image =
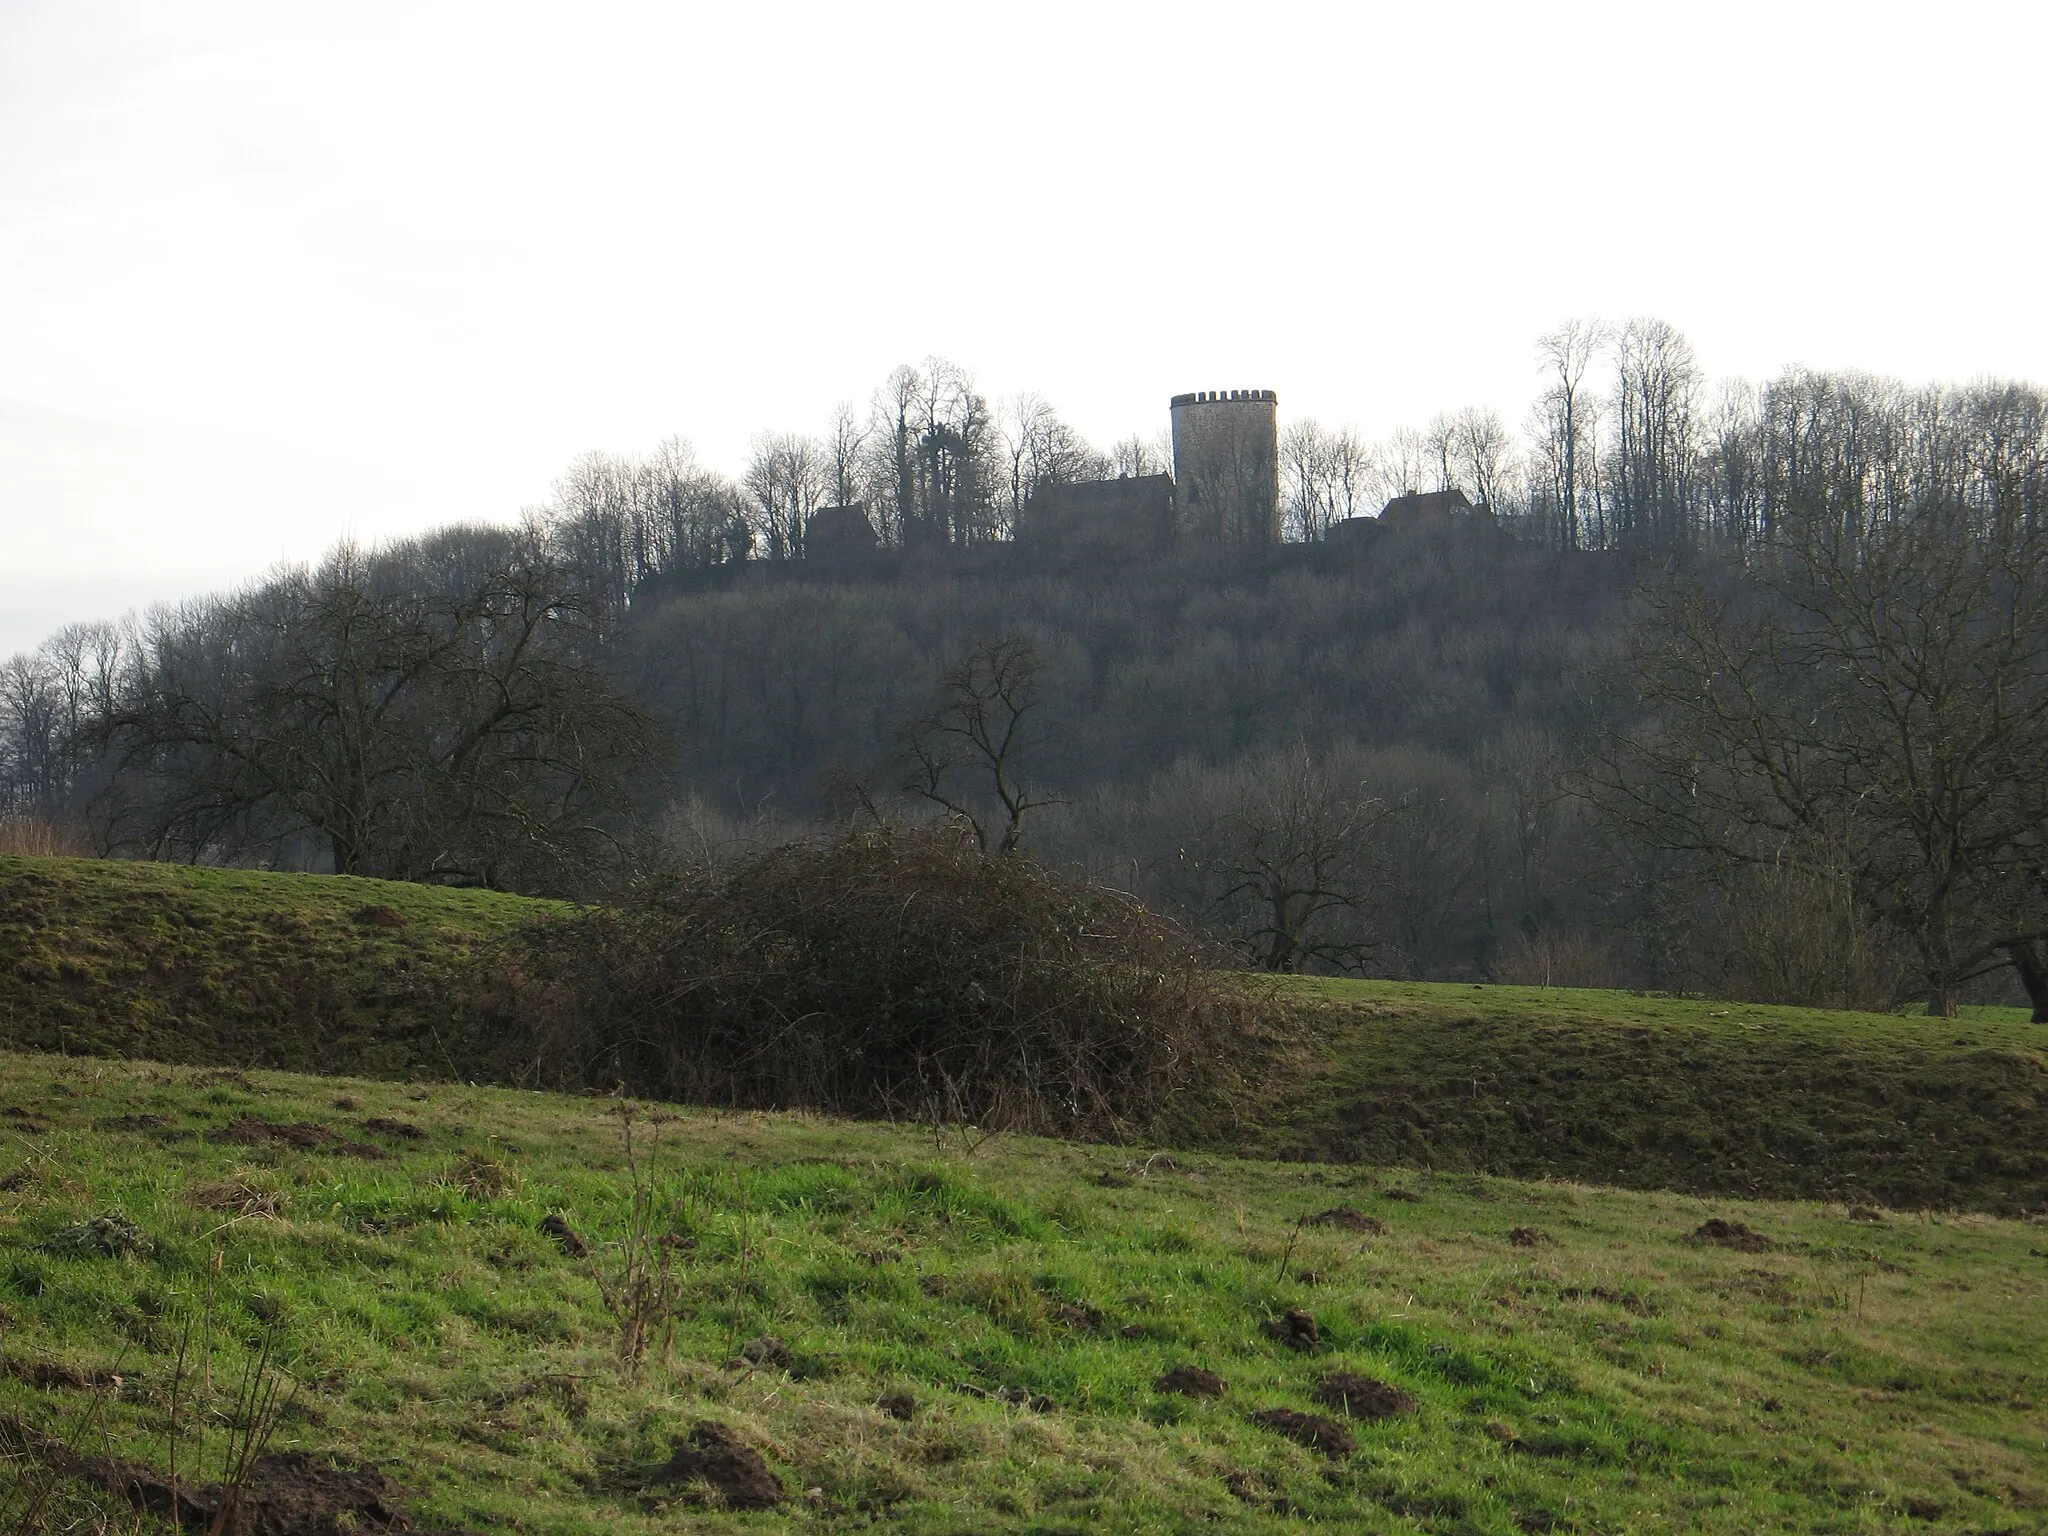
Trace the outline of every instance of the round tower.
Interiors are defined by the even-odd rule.
[[[1270,390],[1199,391],[1175,396],[1170,401],[1178,531],[1183,540],[1229,544],[1276,544],[1281,536],[1276,392]]]

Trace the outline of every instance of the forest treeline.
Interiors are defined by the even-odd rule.
[[[586,455],[516,528],[455,527],[112,624],[75,624],[0,668],[0,804],[119,854],[267,863],[579,893],[649,856],[713,862],[856,816],[958,816],[985,839],[1132,892],[1234,938],[1261,964],[1419,977],[1659,985],[1816,1003],[1879,1004],[2021,985],[2048,1006],[2048,862],[2039,849],[2048,626],[2035,606],[2048,513],[2048,398],[2025,384],[1916,388],[1864,375],[1794,371],[1764,385],[1710,382],[1668,324],[1565,325],[1538,345],[1545,381],[1519,433],[1485,410],[1453,411],[1381,441],[1301,420],[1281,434],[1284,543],[1103,560],[1015,542],[1018,521],[1047,485],[1166,467],[1162,443],[1091,447],[1036,396],[989,405],[951,364],[902,369],[822,433],[763,435],[738,477],[709,470],[678,440],[641,459]],[[1333,540],[1330,529],[1409,489],[1462,489],[1477,511]],[[807,531],[822,506],[865,505],[884,549],[854,566],[811,558]]]

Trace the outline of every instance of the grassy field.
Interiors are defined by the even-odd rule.
[[[17,1048],[222,1065],[256,1064],[373,1074],[458,1075],[440,1030],[446,1014],[446,984],[475,944],[553,906],[505,894],[356,879],[132,862],[0,856],[0,1044]]]
[[[1306,1026],[1307,1039],[1265,1086],[1224,1113],[1207,1103],[1161,1132],[1183,1145],[1269,1157],[1380,1163],[1687,1191],[2025,1214],[2048,1206],[2048,1030],[2015,1011],[1984,1011],[1959,1020],[1828,1012],[1593,991],[1291,979],[1257,983]],[[506,895],[337,878],[58,859],[0,858],[0,1046],[99,1056],[446,1079],[480,1075],[455,996],[480,943],[554,907]]]
[[[372,1462],[398,1484],[420,1527],[548,1532],[661,1530],[1136,1531],[2030,1532],[2048,1523],[2048,1235],[2041,1222],[1721,1200],[1468,1176],[1236,1161],[782,1116],[643,1112],[637,1128],[642,1207],[666,1235],[674,1285],[636,1380],[603,1292],[618,1289],[634,1190],[614,1105],[507,1091],[0,1055],[0,1413],[162,1470],[175,1405],[189,1470],[199,1427],[210,1476],[252,1354],[265,1344],[293,1384],[270,1448]],[[787,1503],[762,1513],[730,1512],[670,1454],[707,1422],[760,1451]],[[1408,1400],[1376,1422],[1318,1400],[1340,1370],[1386,1383]],[[1256,1416],[1280,1408],[1337,1422],[1352,1448],[1325,1455]],[[1222,1396],[1193,1398],[1154,1385],[1180,1365],[1216,1373]],[[78,1225],[117,1213],[117,1255],[97,1253]],[[591,1252],[572,1258],[538,1224],[560,1216]],[[1312,1349],[1281,1340],[1290,1308],[1314,1316]],[[1690,1238],[1709,1220],[1737,1223],[1736,1246]]]
[[[1238,1130],[1238,1149],[1267,1155],[1407,1164],[1692,1191],[1875,1202],[1896,1206],[1964,1206],[2017,1215],[2048,1207],[2048,1031],[2017,1010],[1983,1010],[1962,1019],[1836,1012],[1582,990],[1301,979],[1280,983],[1280,997],[1314,1013],[1316,1042]]]

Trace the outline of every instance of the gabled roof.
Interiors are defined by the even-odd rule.
[[[1474,508],[1462,490],[1452,489],[1421,493],[1411,491],[1391,499],[1382,510],[1380,517],[1398,520],[1438,517],[1456,513],[1469,513]]]

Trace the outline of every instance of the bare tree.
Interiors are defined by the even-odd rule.
[[[1653,594],[1635,655],[1635,684],[1651,713],[1641,725],[1618,729],[1597,770],[1606,804],[1646,842],[1690,856],[1723,884],[1743,870],[1813,863],[1820,849],[1865,917],[1910,945],[1936,1014],[1953,1013],[1964,984],[1989,969],[2011,964],[2045,1022],[2048,1015],[2048,651],[2048,525],[2024,511],[2027,495],[2001,501],[1994,493],[1963,501],[1932,495],[1873,523],[1824,502],[1786,518],[1753,579],[1714,587],[1688,576]]]
[[[1454,463],[1460,477],[1470,486],[1476,504],[1497,512],[1505,511],[1505,494],[1513,472],[1514,443],[1497,413],[1490,409],[1468,406],[1453,417],[1455,438],[1452,449]]]
[[[910,766],[902,788],[963,820],[984,852],[1016,853],[1023,843],[1025,819],[1033,810],[1060,803],[1060,797],[1035,785],[1026,773],[1031,741],[1027,722],[1040,707],[1040,656],[1029,638],[1010,636],[976,642],[967,655],[941,672],[936,705],[902,732],[900,743]]]
[[[1108,459],[1107,471],[1118,476],[1139,477],[1171,472],[1171,442],[1169,433],[1149,440],[1136,433],[1112,444]]]
[[[1427,460],[1434,490],[1447,492],[1457,485],[1455,466],[1459,450],[1459,425],[1455,413],[1444,411],[1433,417],[1421,435],[1422,448]]]
[[[605,850],[607,816],[620,810],[629,778],[654,747],[649,723],[595,668],[589,648],[596,637],[571,574],[533,530],[457,529],[373,554],[345,546],[315,568],[292,570],[244,592],[156,613],[97,733],[116,770],[103,804],[110,847],[195,859],[279,857],[310,841],[340,874],[562,889]]]
[[[0,663],[0,812],[52,821],[72,819],[90,788],[95,767],[94,728],[107,712],[132,653],[133,635],[127,626],[102,623],[65,625],[35,650]]]
[[[871,427],[860,421],[851,402],[841,402],[835,409],[825,445],[832,505],[849,506],[866,499],[865,478]]]
[[[770,560],[802,559],[811,516],[831,495],[834,466],[825,447],[816,440],[799,434],[773,433],[756,436],[742,483],[749,501],[758,549]]]
[[[921,368],[898,367],[875,395],[872,410],[873,427],[869,450],[876,480],[891,487],[882,519],[884,536],[908,546],[966,545],[988,541],[1000,535],[993,496],[994,414],[965,369],[943,359],[929,358]]]
[[[1401,428],[1393,432],[1374,449],[1369,463],[1377,472],[1377,483],[1374,489],[1375,498],[1382,504],[1396,497],[1420,490],[1431,480],[1438,468],[1432,445],[1424,433],[1412,428]]]
[[[1372,451],[1351,428],[1330,430],[1309,418],[1290,425],[1280,442],[1283,529],[1286,537],[1298,542],[1316,542],[1326,537],[1331,525],[1366,511],[1374,476]]]
[[[1615,344],[1616,378],[1613,403],[1615,449],[1610,457],[1617,541],[1628,548],[1677,549],[1693,542],[1692,493],[1698,466],[1696,403],[1703,376],[1688,340],[1666,321],[1639,317],[1624,324]]]
[[[1000,510],[1008,531],[1014,532],[1032,496],[1043,487],[1097,478],[1109,472],[1109,463],[1063,420],[1043,397],[1028,392],[1005,401],[1001,409],[999,433],[1006,471]]]
[[[1598,521],[1597,432],[1601,405],[1589,382],[1592,367],[1611,334],[1602,321],[1573,319],[1538,340],[1538,355],[1546,380],[1536,408],[1534,435],[1545,474],[1546,488],[1558,512],[1558,544],[1566,549],[1604,542],[1604,530],[1588,525]]]
[[[1246,762],[1226,772],[1197,775],[1187,792],[1187,830],[1180,857],[1184,881],[1192,887],[1191,905],[1235,935],[1267,971],[1292,972],[1317,964],[1340,970],[1362,970],[1374,947],[1366,915],[1376,882],[1376,840],[1391,807],[1303,747]]]

